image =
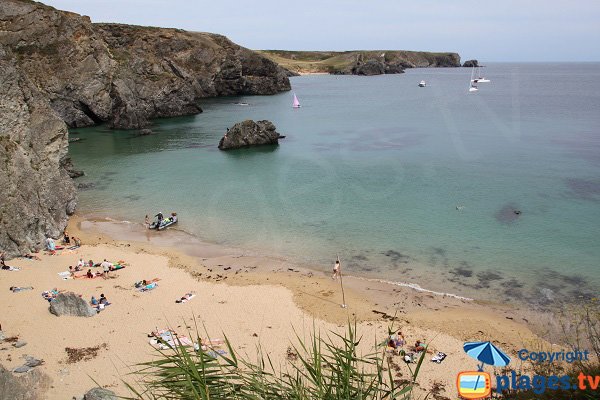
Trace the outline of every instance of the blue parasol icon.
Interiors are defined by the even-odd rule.
[[[510,362],[510,358],[494,345],[490,341],[485,342],[466,342],[463,346],[465,352],[482,363],[478,367],[479,372],[483,370],[483,365],[486,364],[494,366],[507,366]]]

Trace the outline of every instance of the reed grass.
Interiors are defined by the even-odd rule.
[[[426,352],[422,353],[407,383],[396,385],[385,351],[381,344],[374,343],[372,351],[362,355],[358,348],[363,338],[357,336],[356,323],[349,322],[344,333],[328,332],[323,335],[314,326],[308,339],[304,340],[296,332],[296,344],[289,345],[294,358],[276,368],[271,358],[258,347],[256,361],[251,361],[239,356],[225,335],[226,355],[182,346],[181,342],[167,350],[159,350],[155,360],[139,364],[132,372],[134,383],[125,382],[132,394],[130,400],[150,399],[215,400],[225,399],[232,400],[269,400],[273,399],[298,400],[355,400],[412,399],[414,386]]]

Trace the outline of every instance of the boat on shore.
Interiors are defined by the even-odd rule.
[[[176,224],[178,221],[177,213],[173,212],[170,217],[164,218],[162,213],[160,212],[155,216],[155,220],[147,227],[150,229],[161,230],[165,229],[170,226]]]

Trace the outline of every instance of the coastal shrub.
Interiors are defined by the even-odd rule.
[[[374,343],[372,352],[363,356],[357,349],[363,337],[357,337],[356,324],[349,323],[343,335],[332,331],[323,335],[314,327],[309,339],[304,341],[296,334],[297,344],[288,347],[288,361],[277,370],[271,358],[258,347],[256,361],[247,360],[238,356],[232,347],[229,340],[225,338],[227,353],[222,355],[212,351],[204,351],[182,346],[180,342],[170,350],[159,350],[155,360],[139,364],[132,374],[138,385],[126,383],[134,396],[127,399],[245,399],[334,400],[349,399],[358,400],[413,399],[413,389],[426,352],[422,353],[409,379],[400,382],[395,380],[390,360],[381,344]],[[198,343],[200,338],[196,335]]]

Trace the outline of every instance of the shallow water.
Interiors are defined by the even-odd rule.
[[[541,302],[549,298],[595,295],[600,281],[600,63],[581,64],[493,64],[484,71],[493,82],[481,85],[479,93],[467,93],[470,69],[416,69],[401,75],[370,77],[338,76],[305,76],[291,79],[303,108],[291,109],[292,94],[208,99],[201,104],[205,112],[197,116],[157,120],[152,128],[156,134],[136,137],[133,132],[113,131],[100,127],[73,130],[83,139],[69,146],[76,166],[87,173],[77,183],[93,183],[95,187],[80,192],[80,213],[142,222],[145,214],[178,211],[180,228],[208,241],[285,257],[328,270],[338,252],[348,273],[415,283],[477,298]],[[279,146],[221,152],[215,147],[228,126],[248,118],[271,120],[286,137]],[[430,85],[424,89],[416,85],[422,78]]]

